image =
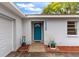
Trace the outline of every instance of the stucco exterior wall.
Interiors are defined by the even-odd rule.
[[[64,41],[65,40],[66,32],[66,28],[67,30],[66,25],[66,20],[60,19],[49,19],[51,20],[47,20],[47,30],[45,32],[45,37],[44,35],[45,39],[45,42],[44,40],[45,44],[49,44],[47,43],[51,40],[55,40],[57,44],[58,45],[62,45]],[[63,39],[63,42],[62,41]]]
[[[40,18],[41,19],[37,18],[30,19],[32,18],[28,19],[24,19],[24,27],[25,31],[24,32],[26,36],[27,40],[27,44],[31,44],[32,40],[31,42],[32,37],[31,26],[31,21],[44,21],[44,44],[46,44],[47,45],[50,40],[55,40],[57,44],[57,46],[79,46],[79,24],[79,20],[75,18],[64,18],[66,19],[62,18],[51,18],[53,19],[47,18],[46,19]],[[75,36],[68,36],[67,33],[67,21],[69,20],[73,21],[71,20],[76,21],[77,21],[77,32],[78,34]]]
[[[32,41],[30,40],[32,39],[31,36],[31,20],[23,20],[23,27],[22,25],[23,29],[23,35],[27,36],[26,37],[26,44],[31,44]]]

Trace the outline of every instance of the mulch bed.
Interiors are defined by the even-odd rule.
[[[45,46],[46,52],[55,52],[64,53],[62,52],[67,53],[79,53],[79,49],[77,48],[72,48],[72,49],[69,47],[57,47],[55,51],[55,49],[52,49],[46,45]]]
[[[24,45],[26,46],[22,46],[17,49],[17,52],[28,52],[29,48],[29,45]]]
[[[46,52],[59,52],[59,50],[57,49],[52,49],[46,45],[45,46]]]

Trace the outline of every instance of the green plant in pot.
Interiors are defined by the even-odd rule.
[[[51,41],[51,48],[55,48],[56,46],[56,42],[55,41]]]
[[[22,36],[22,41],[21,46],[25,46],[26,44],[26,36]]]
[[[56,46],[56,42],[55,41],[51,41],[48,43],[48,47],[55,48]]]

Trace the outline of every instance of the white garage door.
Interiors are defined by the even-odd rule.
[[[8,54],[10,51],[11,53],[12,47],[12,21],[7,19],[1,18],[0,19],[0,56],[4,56]]]

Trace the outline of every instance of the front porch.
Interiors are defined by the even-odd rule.
[[[25,46],[23,47],[25,48],[21,47],[15,52],[12,52],[5,57],[78,57],[79,55],[79,47],[73,47],[63,46],[65,47],[59,46],[61,47],[58,46],[56,50],[51,49],[46,45],[42,44],[44,43],[36,42],[34,42],[30,45]]]

